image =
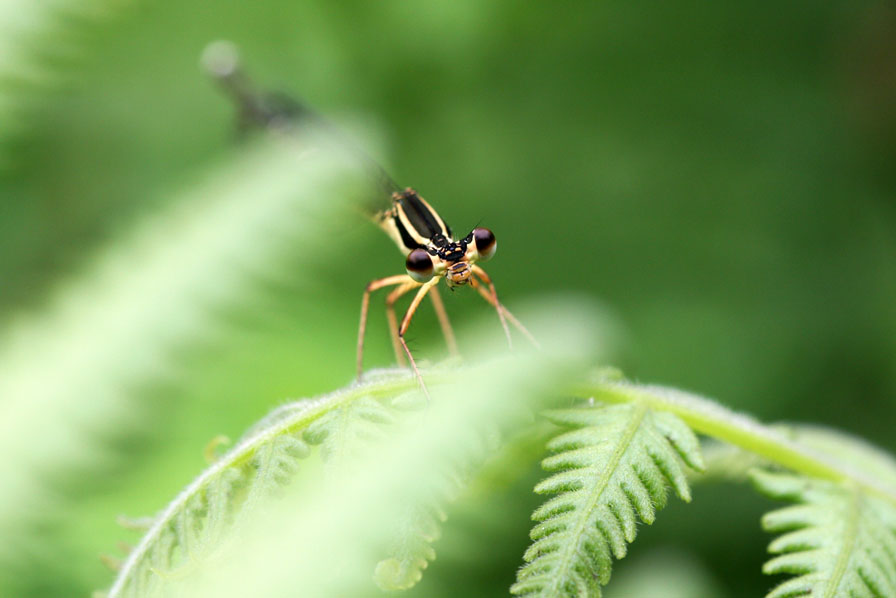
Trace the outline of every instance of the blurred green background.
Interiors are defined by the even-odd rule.
[[[689,388],[766,420],[798,420],[833,425],[896,451],[896,167],[896,10],[886,2],[653,2],[541,3],[452,1],[430,2],[182,2],[115,4],[99,18],[72,18],[32,49],[54,84],[0,88],[23,104],[15,123],[0,124],[7,164],[0,177],[0,325],[11,326],[26,314],[39,314],[60,283],[76,278],[103,249],[120,241],[138,222],[166,208],[176,191],[235,148],[233,109],[197,68],[198,57],[208,41],[233,39],[258,83],[304,97],[316,109],[380,141],[371,150],[401,184],[415,186],[458,231],[481,224],[495,231],[501,248],[488,269],[508,306],[558,291],[580,293],[602,304],[625,333],[615,361],[630,377]],[[253,300],[215,312],[217,333],[176,347],[174,374],[134,385],[143,406],[139,427],[104,439],[113,457],[84,477],[56,480],[65,507],[35,522],[29,551],[6,580],[11,596],[79,596],[109,585],[111,577],[97,556],[137,537],[116,527],[116,514],[151,515],[203,468],[202,447],[218,433],[234,436],[287,397],[310,396],[343,386],[352,378],[359,294],[367,280],[403,271],[403,259],[377,229],[359,220],[331,233],[333,259],[258,280]],[[757,520],[767,503],[735,487],[699,487],[693,506],[671,505],[618,568],[620,578],[643,557],[654,563],[673,548],[706,577],[707,595],[754,596],[774,583],[759,573],[766,542]],[[450,580],[461,595],[497,595],[510,584],[526,542],[535,471],[491,510],[461,506],[417,595],[438,595],[435,582]],[[450,548],[469,534],[482,534],[516,560],[483,561],[458,582]],[[442,350],[434,318],[426,309],[410,334],[415,349],[436,359]],[[374,300],[367,365],[391,363],[385,324]],[[462,292],[443,295],[457,324],[489,312],[479,299]],[[696,537],[687,531],[697,521],[705,532]]]

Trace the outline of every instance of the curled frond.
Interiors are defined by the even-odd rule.
[[[467,484],[474,470],[496,451],[500,437],[496,430],[486,430],[481,436],[468,436],[467,457],[463,462],[434,464],[433,483],[430,492],[416,500],[405,503],[387,541],[388,558],[379,561],[374,572],[374,581],[383,590],[389,591],[410,589],[422,579],[423,571],[437,555],[431,545],[441,536],[441,527],[447,517],[444,505],[454,501]]]
[[[690,492],[681,462],[699,471],[703,466],[698,441],[691,430],[674,415],[652,411],[644,401],[626,404],[590,406],[549,412],[547,417],[555,423],[572,429],[554,438],[547,446],[554,454],[543,462],[543,467],[554,474],[536,486],[536,492],[555,495],[534,512],[533,517],[538,522],[530,533],[533,543],[524,555],[525,562],[511,591],[518,595],[549,598],[568,596],[585,597],[601,595],[599,586],[609,580],[613,558],[624,558],[628,544],[635,539],[637,519],[652,524],[657,509],[665,505],[667,485],[681,498],[689,502]]]
[[[896,595],[896,508],[890,503],[868,494],[853,484],[822,481],[791,474],[755,470],[751,477],[758,489],[771,497],[800,503],[767,513],[762,520],[763,528],[770,532],[781,533],[769,546],[769,551],[776,555],[763,566],[765,574],[790,574],[795,576],[780,584],[768,594],[768,598],[823,597],[877,598]]]
[[[447,517],[445,511],[434,501],[429,504],[408,504],[403,511],[403,515],[395,526],[387,548],[390,556],[378,562],[373,575],[374,582],[383,590],[389,591],[410,589],[422,579],[423,571],[436,556],[432,544],[441,537],[441,526]]]
[[[454,498],[468,476],[457,467],[449,467],[445,472],[439,472],[439,483],[434,484],[434,492],[423,500],[409,501],[399,510],[401,514],[394,525],[386,543],[387,557],[378,561],[372,578],[381,589],[389,591],[410,589],[422,579],[423,571],[436,556],[432,545],[441,535],[441,526],[447,517],[443,505]],[[376,444],[385,441],[399,419],[419,415],[420,401],[408,400],[420,396],[416,391],[408,395],[396,397],[386,404],[371,397],[365,397],[334,409],[310,425],[303,434],[304,441],[321,446],[321,453],[328,468],[334,470],[349,467]]]
[[[390,429],[401,415],[406,415],[370,397],[366,397],[335,409],[315,422],[305,430],[304,437],[307,442],[321,445],[321,453],[329,469],[338,469],[349,466],[370,449],[371,445],[385,440]],[[441,525],[446,516],[442,508],[436,504],[408,504],[401,511],[403,516],[396,523],[386,550],[389,556],[377,564],[372,578],[383,590],[397,590],[410,588],[422,578],[422,572],[436,556],[431,544],[441,536]],[[400,408],[405,407],[400,400],[391,401]]]

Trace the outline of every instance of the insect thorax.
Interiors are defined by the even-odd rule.
[[[436,233],[430,240],[429,246],[425,248],[429,254],[436,257],[445,262],[455,262],[461,260],[466,256],[468,245],[472,239],[466,238],[457,241],[453,241],[440,233]]]

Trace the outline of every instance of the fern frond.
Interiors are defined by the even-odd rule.
[[[763,572],[767,574],[788,573],[796,576],[779,585],[768,594],[768,598],[819,597],[882,598],[896,595],[896,508],[890,503],[863,492],[857,485],[816,480],[792,474],[757,470],[752,473],[752,480],[760,491],[774,498],[801,503],[770,512],[763,517],[762,524],[768,532],[783,533],[770,544],[769,551],[777,555],[764,565]]]
[[[698,473],[693,473],[688,477],[694,482],[721,481],[744,482],[748,480],[751,472],[756,468],[769,463],[757,455],[744,450],[736,446],[718,440],[710,439],[702,443],[702,454],[705,466],[704,470]]]
[[[667,486],[671,486],[680,498],[689,502],[690,493],[681,461],[699,471],[703,466],[697,439],[687,426],[671,414],[651,411],[645,401],[621,405],[585,407],[549,412],[547,417],[556,424],[574,428],[553,439],[547,447],[556,454],[543,461],[545,470],[557,472],[536,486],[536,493],[557,494],[536,510],[532,518],[539,522],[530,534],[534,542],[523,556],[526,563],[518,573],[518,580],[511,590],[516,595],[550,598],[566,596],[586,597],[600,595],[600,586],[609,580],[612,560],[624,557],[629,543],[635,539],[637,519],[652,524],[657,510],[665,504]]]
[[[856,439],[839,433],[815,431],[803,427],[767,426],[748,416],[734,412],[707,398],[674,388],[607,379],[599,372],[593,382],[575,387],[575,392],[580,396],[592,396],[601,401],[612,403],[646,402],[652,409],[675,414],[694,431],[735,446],[768,463],[815,478],[858,485],[863,491],[896,504],[896,463],[892,458]]]
[[[435,465],[430,474],[433,479],[430,491],[410,499],[400,498],[402,505],[394,526],[388,535],[386,549],[390,557],[377,562],[373,580],[383,591],[409,590],[422,579],[423,572],[436,557],[436,553],[432,546],[441,536],[441,527],[447,518],[446,505],[457,500],[458,495],[466,489],[474,471],[496,451],[500,440],[500,434],[495,430],[486,428],[481,434],[469,436],[466,443],[467,454],[464,460]]]
[[[371,385],[354,387],[314,400],[299,401],[280,408],[264,420],[267,425],[258,425],[231,450],[209,467],[178,495],[156,519],[141,541],[128,557],[109,594],[110,598],[153,596],[161,592],[168,578],[177,577],[194,566],[208,560],[237,523],[290,483],[302,461],[311,450],[304,436],[312,425],[357,401],[362,411],[371,409],[371,392],[391,392],[414,386],[415,382],[403,375],[389,377],[382,375]]]
[[[383,440],[387,435],[389,427],[395,423],[399,414],[371,396],[362,398],[334,409],[313,423],[304,431],[303,439],[311,444],[321,446],[321,455],[330,468],[339,468],[350,465],[372,443]]]
[[[432,545],[441,535],[441,526],[447,517],[443,504],[454,499],[466,476],[455,467],[442,480],[433,496],[404,502],[386,545],[387,558],[380,560],[375,567],[373,579],[380,588],[387,591],[404,590],[411,588],[422,579],[423,571],[436,556]],[[335,409],[310,425],[303,436],[310,444],[321,444],[321,454],[329,467],[339,469],[349,466],[378,443],[382,443],[399,420],[408,415],[408,408],[420,408],[419,393],[413,392],[416,402],[406,400],[401,396],[392,399],[388,405],[371,397],[365,397]]]
[[[340,170],[327,161],[302,162],[293,146],[261,146],[213,170],[205,179],[187,187],[164,212],[110,245],[80,277],[64,285],[44,311],[13,323],[8,334],[0,337],[0,452],[17,457],[0,462],[4,491],[0,496],[0,537],[11,538],[30,517],[40,517],[51,510],[52,493],[47,491],[47,481],[76,475],[90,464],[105,463],[106,452],[95,438],[105,432],[122,433],[139,422],[140,408],[134,388],[174,373],[171,350],[209,337],[219,328],[210,314],[223,307],[244,304],[258,291],[258,278],[281,266],[286,258],[316,243],[326,214],[307,215],[312,192]],[[14,552],[15,541],[0,545],[0,560]],[[336,211],[338,202],[313,209]]]
[[[801,444],[835,462],[842,469],[861,484],[863,478],[877,481],[877,486],[874,493],[892,503],[896,503],[896,459],[888,453],[862,439],[841,431],[816,425],[796,425],[789,428],[790,435]],[[885,492],[878,494],[877,487]]]
[[[27,120],[28,113],[26,106],[33,105],[35,97],[67,76],[66,62],[70,62],[71,55],[78,52],[80,44],[78,39],[90,25],[101,20],[108,19],[130,1],[124,0],[49,0],[38,2],[27,0],[6,0],[0,6],[0,140],[6,140],[20,129]],[[0,164],[10,157],[0,150]]]
[[[398,413],[373,398],[367,397],[334,410],[310,426],[305,433],[304,438],[314,444],[321,444],[321,454],[329,467],[339,469],[348,466],[373,445],[386,439],[390,427],[396,423]],[[387,546],[387,552],[390,556],[378,562],[372,578],[384,590],[410,589],[422,578],[422,572],[436,556],[432,544],[441,536],[441,525],[446,517],[443,508],[434,504],[412,504],[404,505],[400,519],[396,523]]]
[[[446,512],[435,500],[428,503],[410,504],[406,505],[392,532],[387,545],[388,557],[379,561],[375,567],[373,579],[379,588],[385,591],[408,590],[422,580],[423,572],[436,557],[436,551],[431,545],[441,537],[441,526],[447,518]]]

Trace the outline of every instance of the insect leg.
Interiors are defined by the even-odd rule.
[[[404,339],[404,335],[417,308],[422,300],[426,295],[441,279],[441,277],[434,277],[420,287],[405,314],[398,332],[399,340],[407,356],[415,374],[427,399],[432,400],[414,359]]]
[[[511,346],[509,330],[507,326],[507,321],[514,325],[520,332],[530,340],[534,346],[540,348],[540,344],[538,342],[526,328],[504,305],[499,302],[495,287],[487,273],[477,265],[472,266],[473,274],[477,276],[482,280],[481,284],[475,277],[471,279],[474,287],[484,299],[496,309],[509,342]]]
[[[431,299],[450,353],[453,358],[459,355],[455,336],[452,328],[443,302],[440,296],[438,288],[433,288],[429,295]]]
[[[407,365],[405,356],[400,344],[398,333],[398,325],[394,307],[395,302],[402,296],[411,290],[422,285],[415,281],[410,280],[399,286],[389,293],[386,299],[386,313],[390,331],[390,336],[398,365],[403,366]]]
[[[362,372],[364,335],[365,335],[369,305],[370,294],[374,291],[388,286],[392,286],[412,281],[406,274],[387,277],[370,282],[366,287],[362,299],[361,312],[357,348],[357,378],[360,379]]]

